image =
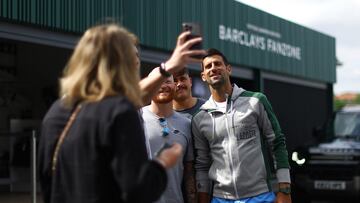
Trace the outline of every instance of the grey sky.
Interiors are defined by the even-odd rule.
[[[336,49],[337,57],[343,64],[343,66],[337,68],[337,82],[334,86],[334,90],[335,94],[347,92],[356,92],[360,93],[360,9],[360,0],[236,0],[238,1],[251,6],[272,14],[323,33],[327,34],[336,38]]]

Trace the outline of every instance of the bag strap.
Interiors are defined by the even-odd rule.
[[[52,159],[52,173],[54,174],[55,170],[56,172],[56,167],[58,156],[59,151],[63,143],[65,138],[68,133],[68,132],[74,121],[81,109],[81,105],[77,105],[76,109],[74,110],[64,128],[56,144],[56,145]]]

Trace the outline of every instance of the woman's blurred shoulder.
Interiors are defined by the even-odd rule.
[[[57,99],[51,106],[44,117],[43,120],[44,121],[51,119],[54,117],[56,117],[66,115],[70,113],[71,111],[71,109],[69,108],[65,108],[63,104],[62,106],[61,99]]]
[[[135,112],[137,111],[134,105],[124,96],[120,94],[121,95],[111,96],[110,96],[104,99],[98,103],[98,107],[104,110],[107,110],[114,113],[122,113],[130,111],[134,111]]]

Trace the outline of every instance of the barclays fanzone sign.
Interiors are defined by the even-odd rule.
[[[219,24],[219,39],[225,41],[236,43],[246,47],[258,49],[281,55],[287,57],[299,60],[301,60],[301,48],[296,46],[291,45],[280,41],[269,38],[264,37],[260,35],[255,34],[229,27]],[[282,34],[263,28],[259,27],[255,25],[249,23],[245,26],[250,30],[263,34],[271,36],[271,37],[280,39]]]

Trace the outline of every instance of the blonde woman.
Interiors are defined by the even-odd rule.
[[[190,47],[202,39],[184,40],[189,33],[183,33],[179,36],[177,45],[171,58],[159,68],[155,68],[153,76],[140,82],[139,75],[139,61],[137,57],[135,45],[137,41],[135,36],[122,27],[113,24],[98,26],[88,29],[83,35],[75,49],[60,80],[60,99],[53,104],[43,120],[42,132],[39,149],[39,167],[40,181],[45,203],[91,202],[151,202],[157,199],[164,190],[167,179],[165,169],[172,167],[176,162],[181,153],[181,146],[177,144],[165,150],[153,161],[148,160],[145,145],[145,138],[141,127],[137,110],[141,105],[149,99],[165,79],[167,74],[175,72],[185,63],[189,62],[192,55],[202,54],[204,51],[189,51]]]

